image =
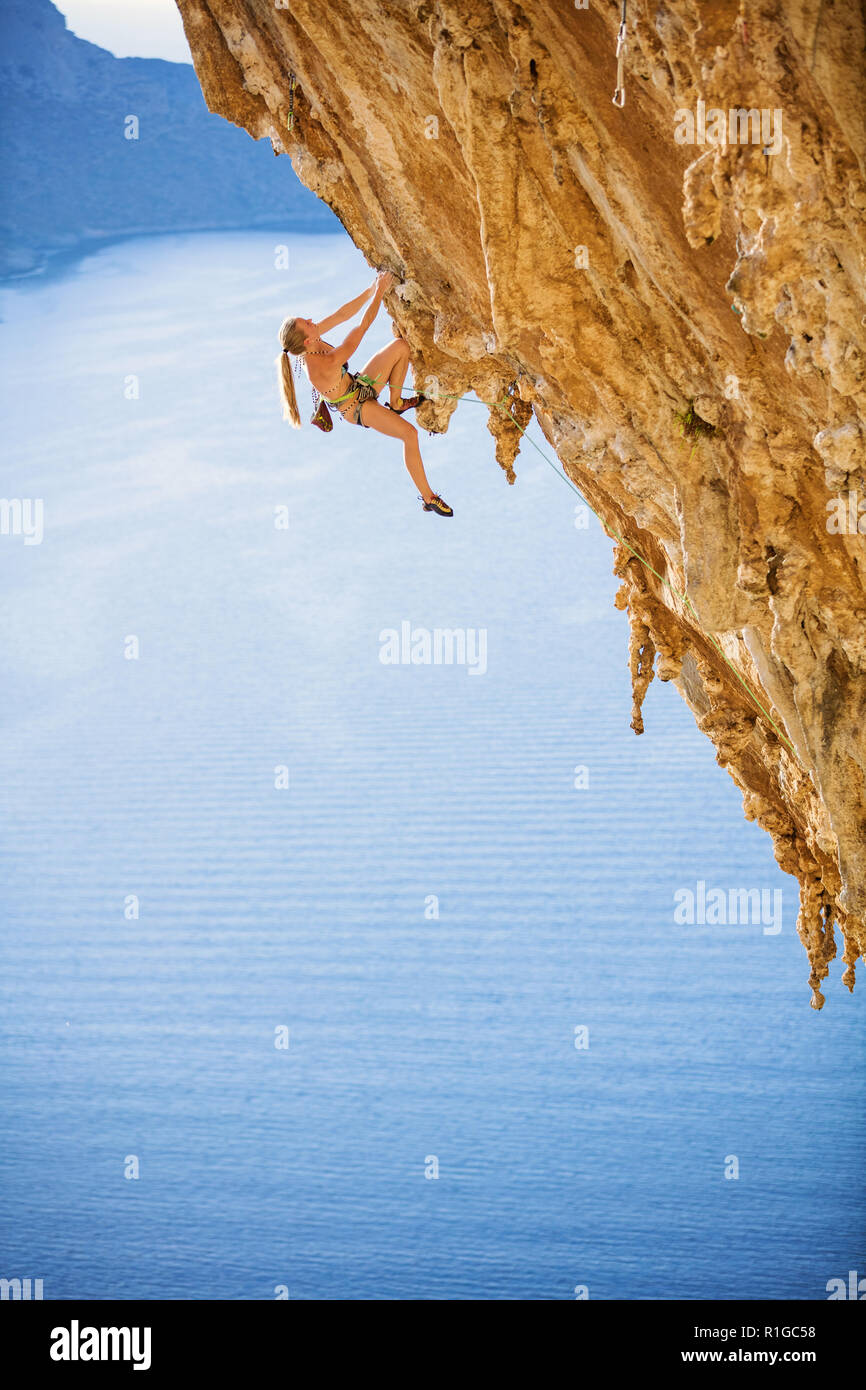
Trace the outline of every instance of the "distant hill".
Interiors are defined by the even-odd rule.
[[[246,132],[208,112],[192,65],[140,58],[119,58],[67,31],[64,18],[49,0],[1,0],[0,23],[0,276],[24,272],[42,264],[50,254],[81,242],[124,233],[270,226],[298,230],[340,230],[340,222],[295,176],[288,157],[275,158],[268,141],[253,142]],[[138,118],[138,139],[125,138],[133,128],[127,117]]]

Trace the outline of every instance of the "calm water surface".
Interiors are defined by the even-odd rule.
[[[809,1009],[808,966],[795,932],[796,892],[674,689],[654,683],[645,702],[646,735],[631,734],[626,619],[612,607],[611,545],[598,526],[574,528],[575,497],[527,447],[511,489],[496,465],[483,407],[465,402],[445,437],[420,437],[432,483],[456,509],[451,522],[422,513],[394,442],[337,421],[331,437],[280,422],[272,361],[284,312],[323,316],[372,277],[345,237],[292,238],[289,271],[276,269],[273,233],[146,238],[109,247],[62,276],[3,292],[5,496],[44,499],[43,543],[0,537],[4,671],[2,1276],[43,1278],[46,1298],[272,1299],[281,1284],[297,1299],[568,1299],[584,1284],[591,1298],[825,1298],[827,1280],[864,1268],[862,989],[849,998],[834,964],[822,1014]],[[783,890],[783,927],[675,925],[674,892],[697,885]],[[487,667],[381,664],[380,632],[411,626],[487,631]],[[384,310],[354,363],[358,367],[390,334]]]

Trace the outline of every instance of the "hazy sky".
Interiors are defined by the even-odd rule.
[[[175,0],[54,0],[55,5],[66,17],[68,28],[78,36],[107,49],[119,57],[131,56],[158,57],[173,61],[190,62],[190,55]]]

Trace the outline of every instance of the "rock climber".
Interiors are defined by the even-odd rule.
[[[348,358],[355,352],[376,316],[383,297],[395,280],[390,272],[380,272],[372,286],[319,323],[300,317],[285,318],[278,333],[282,351],[277,363],[284,419],[297,428],[301,425],[290,360],[294,357],[296,371],[302,363],[314,394],[338,410],[345,420],[402,440],[404,463],[419,492],[424,510],[448,517],[453,515],[452,509],[432,490],[423,467],[416,427],[403,417],[407,411],[418,406],[425,398],[420,393],[404,399],[402,388],[410,361],[409,343],[398,336],[370,358],[360,374],[349,371]],[[333,346],[321,336],[354,317],[368,298],[370,302],[359,324],[352,328],[339,346]],[[386,405],[378,403],[379,382],[388,383],[390,400]],[[312,421],[319,424],[321,408],[319,404]],[[322,428],[331,428],[328,416]]]

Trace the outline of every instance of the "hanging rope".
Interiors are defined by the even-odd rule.
[[[624,71],[626,48],[627,16],[627,0],[622,0],[621,22],[618,30],[616,50],[617,65],[616,88],[611,102],[619,108],[623,108],[625,104]]]
[[[606,531],[651,573],[688,609],[698,630],[714,649],[795,759],[800,760],[796,749],[762,703],[756,693],[736,668],[713,635],[704,631],[697,613],[689,597],[681,593],[640,554],[610,523],[603,520],[565,471],[559,469],[551,458],[539,446],[515,417],[510,408],[513,399],[507,392],[501,401],[486,402],[476,399],[474,403],[497,409],[511,421],[562,481],[572,489],[591,513],[595,515]],[[374,378],[364,373],[356,373],[352,390],[327,404],[336,405],[351,397],[359,382],[374,387],[383,373]],[[433,394],[425,390],[422,395],[428,400],[469,400],[470,396],[451,393]],[[316,410],[322,398],[311,382],[314,407]],[[294,363],[296,374],[300,377],[300,362],[297,358]]]
[[[698,630],[713,647],[791,754],[799,763],[799,755],[791,742],[760,701],[756,693],[735,667],[713,635],[703,630],[697,613],[690,599],[674,587],[621,535],[593,509],[572,479],[553,462],[531,437],[509,409],[511,398],[506,394],[502,401],[492,402],[474,401],[490,408],[497,408],[511,420],[562,481],[567,483],[609,534],[623,546],[642,564],[688,609]],[[428,399],[469,400],[469,396],[450,394],[432,396],[425,392]]]
[[[287,127],[290,132],[293,132],[294,116],[294,95],[296,79],[294,72],[290,72],[290,79],[289,102],[289,111],[287,119]]]

